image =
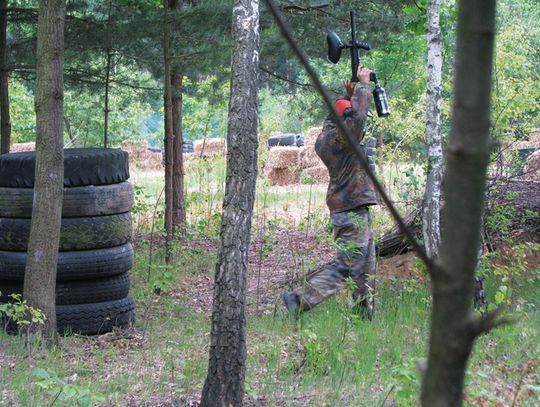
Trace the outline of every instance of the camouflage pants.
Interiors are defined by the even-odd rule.
[[[353,296],[356,303],[367,311],[367,316],[371,318],[373,303],[374,278],[376,271],[375,244],[373,236],[370,212],[368,207],[361,207],[356,210],[332,214],[332,221],[334,228],[334,237],[338,248],[334,260],[322,266],[311,275],[302,287],[295,289],[294,293],[298,295],[302,308],[307,311],[337,292],[344,288],[346,279],[350,277],[356,286]]]

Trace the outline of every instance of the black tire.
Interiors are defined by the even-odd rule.
[[[57,274],[57,279],[62,281],[79,280],[98,278],[103,278],[120,274],[127,272],[132,268],[134,261],[134,253],[131,244],[127,244],[120,246],[102,249],[77,251],[60,252],[58,257]],[[23,252],[0,251],[0,279],[7,280],[15,280],[22,281],[24,277],[27,253]]]
[[[57,315],[57,329],[60,334],[78,333],[90,335],[97,334],[102,334],[111,331],[113,327],[125,327],[133,323],[135,317],[134,302],[130,296],[119,300],[89,304],[65,305],[56,307]]]
[[[86,149],[64,149],[64,187],[70,187],[96,185],[105,185],[123,182],[129,178],[128,153],[118,149],[90,148]],[[20,152],[0,155],[0,186],[7,187],[17,187],[30,188],[34,186],[35,159],[35,152]]]
[[[184,140],[182,146],[182,152],[185,153],[193,153],[194,151],[194,145],[193,141],[189,140]]]
[[[62,213],[62,217],[66,218],[71,217],[83,217],[108,215],[129,212],[133,205],[134,196],[132,186],[127,181],[122,183],[99,186],[88,186],[68,188],[64,188],[64,192]],[[33,195],[33,188],[14,188],[0,187],[0,217],[15,218],[30,218],[32,213]]]
[[[95,217],[69,218],[62,219],[59,251],[70,251],[95,249],[118,246],[122,245],[130,241],[132,230],[132,219],[130,213]],[[31,219],[7,218],[0,218],[0,250],[9,251],[26,251],[28,247],[28,241],[30,230]]]
[[[277,146],[297,146],[297,141],[300,136],[295,134],[279,134],[281,135],[277,135],[269,137],[268,142],[268,146],[269,148]]]
[[[105,278],[86,280],[64,281],[58,280],[56,284],[56,305],[84,304],[117,300],[127,297],[129,293],[130,283],[129,273],[128,272],[119,275]],[[10,294],[23,294],[23,281],[0,280],[0,302],[8,302],[12,300]]]

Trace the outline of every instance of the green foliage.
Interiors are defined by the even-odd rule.
[[[418,369],[412,361],[407,361],[401,365],[391,368],[392,378],[392,382],[396,396],[397,405],[410,406],[415,406],[417,401],[420,387],[420,379]]]
[[[529,308],[535,309],[536,305],[532,302],[527,302],[522,298],[516,297],[515,292],[518,289],[526,282],[534,284],[540,277],[540,269],[536,269],[532,270],[529,263],[529,259],[531,255],[540,251],[540,244],[534,243],[526,242],[512,246],[511,253],[494,253],[495,262],[493,267],[488,268],[487,273],[493,275],[497,281],[497,285],[494,297],[494,301],[496,305],[515,306],[515,312],[522,313],[529,310]]]
[[[88,407],[97,403],[103,403],[107,401],[105,395],[97,391],[92,391],[89,387],[69,382],[59,377],[55,371],[51,369],[35,368],[32,372],[32,377],[38,398],[42,399],[43,401],[48,400],[47,405],[54,405],[56,401],[60,401],[68,405],[84,407]]]
[[[12,130],[11,139],[12,143],[19,143],[35,141],[35,133],[36,119],[34,109],[34,99],[32,94],[25,83],[15,79],[11,79],[9,83],[10,105],[10,115],[12,126]]]
[[[540,9],[535,1],[523,0],[518,2],[500,1],[498,19],[497,45],[495,57],[494,76],[492,99],[492,120],[493,124],[492,135],[502,142],[508,142],[517,139],[526,139],[533,128],[540,126],[538,116],[540,101],[540,73],[538,69],[540,62],[540,30],[537,23],[540,16]]]
[[[39,309],[29,306],[26,301],[22,299],[22,295],[18,294],[12,294],[8,295],[14,300],[8,303],[0,303],[0,319],[4,319],[7,321],[14,321],[17,325],[19,327],[31,324],[44,324],[46,317],[43,312]]]
[[[185,139],[193,140],[198,139],[218,137],[225,138],[226,134],[228,101],[227,97],[230,90],[230,83],[213,75],[205,78],[201,78],[196,82],[185,78],[184,83],[185,94],[183,98],[183,135]]]

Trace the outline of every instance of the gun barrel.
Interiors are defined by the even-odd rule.
[[[351,65],[352,75],[351,82],[358,82],[357,73],[359,62],[358,44],[356,39],[355,20],[355,15],[354,11],[350,11],[351,27],[351,40],[352,38],[351,45]]]

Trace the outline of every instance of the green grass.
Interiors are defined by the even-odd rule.
[[[397,402],[399,406],[416,405],[419,388],[419,377],[414,362],[426,356],[430,305],[430,297],[426,284],[411,280],[397,283],[380,283],[377,295],[377,314],[372,322],[361,320],[350,312],[350,304],[346,295],[328,301],[294,323],[279,309],[274,315],[250,316],[248,322],[248,349],[247,392],[251,398],[265,398],[275,405],[303,405],[367,406],[380,405],[386,397]],[[185,296],[175,294],[158,298],[150,296],[151,288],[145,284],[146,262],[144,255],[139,255],[133,274],[138,313],[136,326],[126,337],[111,335],[103,337],[70,337],[62,339],[61,347],[48,354],[36,348],[29,356],[21,338],[0,334],[1,385],[2,405],[33,406],[49,405],[54,398],[31,373],[37,367],[43,368],[93,394],[103,394],[111,405],[124,405],[131,396],[139,403],[171,400],[182,395],[192,395],[200,392],[206,374],[209,340],[209,319],[187,307]],[[539,321],[537,295],[531,283],[524,283],[518,294],[535,306],[520,314],[516,322],[498,329],[478,340],[471,358],[467,391],[473,398],[486,397],[492,403],[504,397],[498,393],[510,384],[515,388],[523,373],[520,369],[527,362],[538,359]],[[187,260],[171,284],[171,290],[200,273],[210,273],[208,267],[215,259],[213,255],[207,255],[207,259],[194,263]],[[518,405],[534,406],[534,400],[532,396]],[[72,400],[63,404],[57,401],[55,405],[74,405]],[[206,257],[201,252],[196,257]]]
[[[148,235],[155,204],[163,186],[161,172],[133,173],[131,182],[138,186],[137,205],[134,212],[138,233],[136,264],[132,271],[132,293],[137,303],[137,319],[135,328],[123,334],[111,334],[95,337],[74,336],[61,339],[61,347],[47,353],[36,346],[26,349],[22,338],[0,333],[0,402],[1,406],[85,405],[85,401],[106,398],[106,405],[125,405],[129,402],[156,404],[199,395],[206,375],[210,324],[209,318],[191,308],[188,288],[202,275],[212,280],[216,254],[203,248],[177,246],[179,256],[175,267],[164,267],[163,250],[156,246],[152,265],[148,258]],[[420,383],[416,362],[426,357],[431,301],[428,284],[419,279],[378,282],[376,315],[372,323],[358,319],[350,310],[350,302],[346,295],[331,299],[293,323],[278,305],[273,315],[249,316],[246,392],[250,400],[261,399],[269,406],[380,406],[386,398],[386,405],[417,406]],[[538,398],[539,360],[540,297],[537,279],[513,277],[511,301],[505,312],[516,318],[514,322],[478,339],[469,364],[466,393],[471,405],[503,403],[510,406],[516,393],[520,388],[518,406],[535,406]],[[268,234],[270,244],[275,226],[303,231],[308,228],[320,238],[327,240],[329,235],[324,186],[270,187],[260,180],[254,209],[253,234]],[[224,158],[211,165],[197,163],[187,177],[189,239],[216,239],[219,233],[221,200],[223,196]],[[487,272],[490,304],[506,277]],[[374,223],[376,233],[387,227],[388,215],[376,209]],[[157,204],[157,235],[162,231],[161,204]],[[159,297],[151,295],[155,286],[162,287],[165,294]],[[40,377],[36,368],[46,369],[47,378]]]

